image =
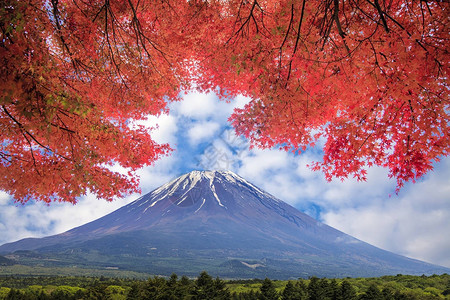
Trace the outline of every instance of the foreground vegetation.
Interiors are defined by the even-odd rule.
[[[153,277],[146,280],[97,277],[20,277],[6,276],[0,277],[0,299],[63,299],[67,300],[76,299],[112,299],[116,300],[137,299],[251,299],[303,300],[321,299],[328,300],[377,299],[381,300],[414,299],[450,299],[450,275],[414,276],[407,275],[387,276],[376,278],[357,278],[331,279],[312,277],[307,280],[302,279],[291,281],[273,281],[269,279],[239,280],[225,281],[218,278],[215,279],[203,271],[196,279],[190,279],[184,276],[180,278],[174,274],[169,278]]]

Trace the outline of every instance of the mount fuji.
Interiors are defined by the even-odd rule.
[[[450,269],[408,258],[375,247],[319,222],[260,189],[234,173],[227,171],[192,171],[166,184],[113,212],[99,219],[57,235],[41,238],[29,238],[0,246],[0,254],[18,261],[46,266],[65,266],[130,270],[161,275],[169,275],[174,272],[180,275],[195,276],[204,269],[213,275],[228,278],[259,278],[266,277],[282,279],[313,276],[324,277],[365,277],[392,274],[429,274],[448,273]]]

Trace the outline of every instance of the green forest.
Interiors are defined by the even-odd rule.
[[[377,299],[381,300],[414,299],[450,299],[450,275],[415,276],[407,275],[386,276],[375,278],[350,278],[332,279],[312,277],[308,279],[302,279],[285,281],[265,279],[241,280],[225,280],[218,278],[214,278],[206,272],[202,272],[197,278],[179,277],[173,273],[169,278],[154,276],[146,280],[100,277],[66,277],[38,276],[32,277],[0,276],[0,299],[61,299],[68,300],[75,299],[110,299],[114,300],[143,299],[161,300],[166,299],[230,299],[245,300],[249,299],[280,300],[294,299],[299,300],[350,300]]]

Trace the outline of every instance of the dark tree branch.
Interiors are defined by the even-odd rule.
[[[291,15],[287,30],[285,36],[281,45],[279,49],[279,65],[281,69],[282,59],[282,50],[285,43],[287,39],[293,22],[294,14],[294,4],[292,4],[291,11]]]
[[[58,37],[60,38],[63,48],[66,49],[73,67],[76,73],[79,74],[78,61],[73,55],[62,33],[62,29],[59,16],[58,2],[60,2],[57,0],[51,0],[53,10],[52,11],[57,31]],[[83,80],[80,75],[79,77],[82,82]]]
[[[300,35],[302,24],[302,23],[304,15],[305,4],[306,0],[303,0],[302,6],[300,19],[297,31],[297,35],[295,44],[293,52],[293,54],[295,54],[297,50],[298,44],[300,37],[301,33]]]
[[[381,19],[386,32],[389,33],[389,29],[385,18],[384,15],[384,13],[379,4],[378,0],[374,0],[374,3],[377,10],[379,14]]]
[[[346,35],[342,29],[342,27],[339,18],[339,0],[334,0],[334,20],[338,29],[338,32],[341,37],[343,41],[348,54],[350,54],[350,50],[346,43],[345,38]]]
[[[30,144],[30,148],[31,147],[31,141],[26,137],[28,136],[37,144],[44,149],[50,152],[55,154],[55,155],[67,160],[71,161],[72,160],[62,155],[55,152],[50,148],[44,145],[40,142],[27,130],[25,128],[15,117],[11,115],[4,105],[2,105],[2,107],[4,111],[10,119],[14,121],[19,127],[22,133],[26,139]],[[32,147],[31,149],[32,152]]]

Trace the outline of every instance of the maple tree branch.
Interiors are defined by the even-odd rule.
[[[411,99],[408,99],[408,102],[411,113],[411,119],[413,124],[413,128],[417,127],[416,126],[416,122],[415,113],[414,109],[412,105]]]
[[[374,54],[375,62],[375,66],[378,67],[380,71],[384,74],[385,74],[385,72],[380,65],[378,59],[377,52],[374,45],[373,44],[372,40],[370,39],[368,39],[368,42],[370,45]],[[382,52],[381,55],[383,55]]]
[[[162,50],[158,48],[156,44],[149,38],[145,35],[142,29],[137,13],[136,8],[130,0],[128,0],[132,13],[133,13],[132,24],[136,37],[137,45],[139,48],[139,42],[142,46],[142,47],[147,55],[151,64],[154,69],[162,78],[167,78],[164,74],[160,72],[157,66],[153,61],[152,55],[151,55],[149,50],[148,50],[146,45],[146,41],[157,51],[170,67],[172,65]],[[139,2],[136,4],[139,5]]]
[[[301,131],[300,126],[297,124],[296,119],[294,116],[292,104],[292,101],[289,101],[289,106],[291,118],[293,123],[298,131]]]
[[[373,3],[369,0],[366,1],[372,5],[372,6],[376,7],[380,14],[380,17],[384,20],[383,24],[386,26],[385,28],[388,32],[386,22],[384,18],[384,15],[389,19],[394,22],[397,26],[403,30],[405,30],[409,37],[413,36],[412,35],[406,28],[391,16],[386,12],[382,10],[381,9],[379,5],[377,0],[375,0],[375,3]],[[415,39],[415,42],[423,49],[427,52],[429,53],[428,49],[427,49],[419,39]],[[434,60],[438,65],[438,76],[440,73],[442,68],[442,64],[438,59],[434,58]],[[431,10],[430,13],[431,15]],[[377,6],[378,3],[378,7]]]
[[[422,1],[420,1],[419,4],[420,4],[420,8],[422,20],[422,28],[426,27],[425,26],[425,17],[424,10],[422,5]]]
[[[368,134],[365,138],[363,142],[359,145],[358,149],[354,152],[353,156],[353,160],[355,158],[358,153],[359,153],[362,148],[372,136],[373,134],[373,132],[372,132]]]
[[[34,167],[35,167],[35,171],[37,172],[39,176],[41,175],[39,171],[37,166],[35,156],[34,158],[34,153],[33,148],[31,142],[27,137],[25,133],[26,132],[22,132],[22,134],[26,140],[28,142],[32,158]]]
[[[63,46],[66,50],[70,58],[70,60],[74,69],[77,74],[80,74],[78,66],[78,61],[74,56],[65,40],[65,39],[62,33],[62,28],[60,23],[59,14],[58,4],[58,0],[51,0],[51,2],[53,9],[52,11],[55,23],[57,30],[57,34],[60,39]],[[78,75],[79,78],[83,83],[83,79]]]
[[[54,123],[50,123],[50,125],[64,131],[66,131],[72,134],[73,134],[77,133],[75,131],[70,129],[66,127],[63,127]],[[61,120],[59,117],[58,118]]]
[[[15,161],[29,162],[28,160],[24,159],[18,155],[14,155],[1,151],[0,154],[1,158],[5,161],[9,163],[13,163],[13,159]]]
[[[327,20],[328,12],[331,11],[331,0],[327,1],[327,5],[325,6],[325,10],[323,20],[321,24],[320,35],[322,35],[323,39],[323,43],[321,48],[321,52],[323,50],[330,34],[332,29],[333,22],[335,22],[334,13],[334,11],[331,17],[329,22],[327,22]]]
[[[279,66],[281,69],[282,59],[282,49],[287,39],[293,22],[294,14],[294,4],[292,4],[291,11],[291,15],[287,30],[283,41],[280,47],[279,48]]]
[[[109,0],[105,0],[104,4],[100,7],[99,11],[97,12],[92,20],[92,22],[96,22],[95,21],[100,15],[104,8],[106,11],[106,6],[109,5]],[[77,4],[77,6],[82,13],[83,11]],[[73,2],[76,3],[76,1]]]
[[[342,39],[346,49],[349,55],[350,55],[351,52],[345,40],[345,37],[346,35],[342,29],[342,27],[339,18],[339,0],[334,0],[334,20],[338,29],[338,32]]]
[[[205,1],[199,6],[197,1],[195,4],[192,4],[190,1],[189,4],[192,5],[196,5],[194,13],[189,19],[187,22],[187,24],[191,23],[191,21],[198,17],[203,9],[203,8],[208,6],[208,2],[206,1]],[[172,8],[173,11],[178,14],[175,9]],[[168,5],[170,6],[169,2]]]
[[[2,107],[4,111],[8,116],[8,117],[16,123],[19,127],[22,133],[28,142],[31,143],[27,137],[27,135],[37,144],[44,149],[53,153],[57,156],[61,157],[66,160],[71,161],[72,160],[62,155],[55,152],[50,148],[44,145],[40,142],[27,130],[25,128],[15,117],[11,115],[4,105],[2,105]]]
[[[137,31],[140,40],[142,45],[144,48],[147,54],[150,55],[146,48],[144,41],[144,40],[148,41],[153,48],[158,52],[159,52],[169,65],[170,65],[170,61],[166,58],[165,54],[162,50],[157,47],[157,45],[144,34],[139,19],[137,15],[136,7],[134,7],[132,2],[130,1],[132,0],[128,0],[128,2],[133,13],[133,22]],[[137,6],[140,3],[138,2]]]
[[[123,85],[127,88],[129,88],[126,81],[125,80],[120,67],[118,63],[116,61],[114,51],[111,44],[109,36],[108,25],[108,15],[111,15],[112,20],[111,23],[113,27],[113,31],[114,29],[114,21],[115,19],[113,14],[110,8],[109,1],[110,0],[106,0],[104,5],[105,9],[105,27],[106,43],[107,41],[108,48],[110,55],[111,60],[114,65],[116,69],[117,73],[121,80]]]
[[[289,64],[288,74],[286,79],[285,86],[283,87],[287,88],[291,74],[292,70],[292,58],[289,63]]]
[[[231,40],[234,37],[239,35],[239,33],[241,33],[246,25],[248,26],[250,24],[250,20],[254,19],[253,20],[256,26],[257,30],[258,33],[259,31],[259,29],[255,18],[253,14],[253,12],[257,6],[258,6],[261,11],[263,11],[261,7],[259,5],[256,0],[255,0],[251,8],[248,16],[237,31],[227,40],[226,44],[228,44]],[[236,19],[235,24],[239,22]],[[242,7],[242,4],[241,7],[239,8],[239,12],[240,12],[240,8]],[[239,13],[238,14],[237,18],[238,16],[239,18]],[[244,36],[243,32],[242,36]]]
[[[0,152],[0,157],[4,162],[0,163],[4,166],[5,163],[10,164],[12,163],[12,158],[10,157],[14,157],[12,155],[5,153],[1,151]],[[21,160],[24,161],[26,162],[26,160]]]
[[[379,4],[378,0],[374,0],[374,3],[377,10],[379,14],[381,19],[386,32],[389,33],[389,29],[385,18],[384,16],[384,12],[381,8]],[[371,2],[369,1],[368,1],[369,3]]]
[[[7,157],[11,157],[13,156],[0,151],[0,156],[1,158],[9,163],[11,163],[11,160]]]
[[[288,73],[285,85],[286,89],[291,75],[292,69],[293,56],[294,56],[297,50],[298,44],[300,37],[301,28],[304,15],[305,4],[306,0],[303,0],[301,11],[301,12],[297,33],[295,45],[293,50],[293,54],[290,60],[289,64]],[[293,14],[294,6],[292,3],[291,17],[290,24],[289,22],[288,32],[286,33],[285,40],[284,40],[282,45],[285,43],[291,24],[293,20]],[[281,45],[280,50],[280,65],[281,63],[281,49]]]
[[[324,35],[324,31],[325,29],[325,34],[328,27],[326,24],[327,14],[328,16],[329,4],[329,0],[324,0],[326,1],[321,1],[319,5],[323,3],[325,6],[323,11],[323,15],[322,20],[320,24],[320,28],[319,35],[322,36]],[[319,15],[320,17],[321,8],[319,9],[318,7],[317,11],[317,15]]]
[[[389,32],[389,30],[387,27],[387,25],[384,15],[387,17],[403,30],[407,30],[401,24],[387,13],[388,12],[383,11],[379,5],[377,0],[375,0],[375,3],[374,3],[369,0],[366,1],[378,10],[379,13],[386,31]],[[407,31],[407,33],[410,37],[412,35]],[[377,5],[378,3],[378,7]]]
[[[298,44],[300,37],[300,33],[302,25],[302,23],[304,16],[304,12],[306,0],[303,0],[301,12],[301,14],[297,31],[297,35],[295,45],[294,47],[293,54],[295,54],[297,50]]]

